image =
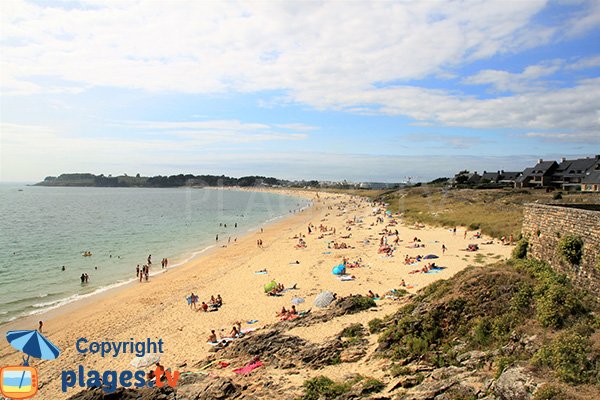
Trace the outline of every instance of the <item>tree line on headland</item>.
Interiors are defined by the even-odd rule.
[[[308,187],[320,187],[319,182],[315,180],[307,181],[290,181],[278,179],[273,177],[255,176],[248,176],[237,178],[230,177],[223,175],[219,176],[215,175],[201,175],[183,174],[167,176],[162,176],[144,177],[139,174],[135,176],[122,175],[114,177],[110,175],[96,175],[89,173],[72,173],[68,174],[62,174],[57,177],[50,176],[46,177],[43,181],[36,184],[38,186],[75,186],[98,187],[155,187],[159,188],[192,186],[197,187],[212,187],[223,186],[227,187],[238,186],[243,187],[262,186]]]

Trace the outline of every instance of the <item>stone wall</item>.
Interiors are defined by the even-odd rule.
[[[600,296],[600,205],[589,205],[580,207],[572,205],[550,205],[530,203],[524,206],[523,236],[527,238],[530,244],[528,254],[532,257],[547,262],[559,272],[567,274],[575,284],[588,290]],[[558,246],[562,237],[569,234],[581,237],[584,243],[582,259],[580,265],[571,265],[562,259],[558,251]]]

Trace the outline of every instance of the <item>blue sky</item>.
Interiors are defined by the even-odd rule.
[[[278,2],[10,1],[0,2],[0,181],[36,181],[65,172],[154,175],[179,173],[276,176],[281,178],[368,181],[426,180],[463,170],[520,170],[542,159],[600,154],[600,1],[322,2]]]

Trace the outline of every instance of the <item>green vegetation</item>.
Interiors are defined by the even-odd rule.
[[[361,337],[365,336],[365,329],[363,325],[359,323],[355,323],[343,329],[341,333],[340,334],[341,337],[352,338]]]
[[[418,187],[412,187],[385,193],[378,198],[389,204],[389,208],[395,212],[401,212],[408,221],[451,227],[458,226],[465,226],[472,230],[479,230],[483,233],[498,238],[513,235],[516,239],[520,235],[523,218],[523,204],[536,201],[551,203],[556,201],[552,199],[553,194],[536,190],[494,189],[485,190],[469,189],[451,189],[435,186],[424,186]],[[584,202],[594,198],[593,194],[578,193],[567,196],[560,201],[564,203],[573,203]]]
[[[576,384],[589,382],[597,379],[600,363],[597,359],[595,363],[588,359],[588,354],[592,353],[591,341],[586,337],[572,331],[567,331],[562,333],[549,343],[538,351],[533,360],[534,364],[541,366],[547,366],[554,370],[559,378],[566,383],[572,383]]]
[[[513,258],[522,259],[526,258],[529,244],[527,240],[528,239],[522,238],[517,243],[512,253]]]
[[[379,392],[385,388],[385,384],[382,382],[374,378],[369,378],[365,379],[362,385],[362,393],[365,394]]]
[[[371,298],[364,296],[354,296],[356,297],[352,297],[352,302],[354,306],[353,309],[356,312],[368,309],[373,307],[377,307],[375,301]]]
[[[377,333],[384,329],[385,325],[384,321],[380,318],[376,318],[368,322],[369,332],[372,334]]]
[[[566,261],[571,264],[576,265],[580,264],[583,253],[583,241],[580,237],[572,235],[566,235],[559,241],[558,251],[562,258]]]
[[[537,389],[532,399],[533,400],[568,400],[569,398],[559,387],[552,385],[546,384]]]
[[[346,394],[351,391],[355,391],[357,394],[364,395],[381,391],[386,385],[382,382],[373,378],[357,375],[343,383],[337,383],[330,379],[324,376],[319,376],[305,381],[303,385],[304,391],[303,400],[314,400],[325,399],[332,400]]]
[[[514,259],[485,267],[473,267],[463,271],[447,281],[439,281],[423,289],[412,301],[386,320],[394,322],[384,328],[379,338],[381,353],[393,359],[402,361],[401,365],[418,361],[439,367],[458,364],[456,346],[460,344],[465,350],[498,351],[495,361],[498,374],[516,363],[533,365],[552,370],[556,378],[571,384],[595,382],[600,376],[600,351],[592,346],[590,338],[600,326],[593,313],[600,309],[595,300],[573,286],[565,276],[558,273],[544,263],[526,259]],[[534,337],[538,344],[527,347],[514,347],[513,343],[523,337]],[[393,377],[411,373],[408,368],[394,365],[389,370]],[[541,330],[546,331],[550,335],[538,335]],[[504,353],[506,346],[514,350]]]
[[[305,400],[318,400],[323,397],[329,399],[333,399],[349,391],[350,387],[348,384],[339,384],[324,376],[318,376],[304,382],[303,386],[305,390],[303,398]]]

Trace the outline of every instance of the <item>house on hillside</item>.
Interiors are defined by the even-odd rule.
[[[571,160],[569,160],[562,158],[560,163],[553,173],[550,185],[554,187],[569,191],[580,190],[584,179],[589,171],[593,170],[595,165],[600,161],[600,155],[596,155],[598,156]]]
[[[600,160],[595,163],[593,167],[586,172],[586,176],[582,180],[581,187],[581,191],[588,192],[595,192],[600,193]]]
[[[517,172],[519,171],[513,172],[501,171],[501,176],[498,182],[500,184],[504,186],[515,186],[515,184],[517,180],[523,173],[524,172]]]
[[[557,161],[545,161],[539,158],[538,162],[530,174],[531,178],[529,181],[527,186],[538,187],[536,188],[549,187],[552,180],[554,173],[558,167]]]
[[[501,177],[501,171],[494,172],[490,172],[484,171],[482,175],[481,176],[480,183],[498,183]]]
[[[453,187],[460,184],[465,185],[474,185],[479,184],[481,180],[481,176],[475,171],[471,174],[467,169],[456,174],[449,182]]]
[[[515,179],[514,186],[516,188],[522,188],[530,186],[530,183],[533,178],[533,172],[534,168],[527,168]]]

